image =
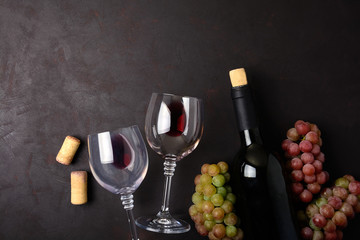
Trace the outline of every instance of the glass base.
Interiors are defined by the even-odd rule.
[[[155,216],[150,216],[140,217],[136,219],[136,225],[141,228],[150,231],[159,233],[172,234],[176,234],[188,232],[191,228],[189,224],[186,221],[178,219],[173,218],[170,214],[159,216],[159,213],[158,216],[154,217]]]

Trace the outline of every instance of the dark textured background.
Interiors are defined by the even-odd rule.
[[[198,148],[178,164],[173,184],[171,211],[187,218],[187,209],[190,205],[193,191],[193,177],[200,172],[200,166],[206,162],[230,161],[239,143],[230,95],[229,69],[245,66],[252,77],[250,84],[253,90],[265,142],[270,149],[277,150],[288,129],[298,118],[317,123],[323,132],[324,150],[327,158],[325,169],[330,172],[332,180],[346,173],[352,174],[360,180],[359,146],[360,124],[360,1],[353,0],[315,1],[165,1],[106,1],[94,0],[80,1],[0,0],[0,239],[129,239],[125,212],[118,197],[100,187],[90,175],[89,184],[89,204],[74,207],[70,202],[70,171],[75,170],[89,170],[86,137],[91,133],[137,124],[143,129],[146,108],[152,92],[165,92],[201,97],[205,103],[205,131]],[[154,214],[159,209],[163,186],[162,161],[149,147],[150,163],[147,177],[135,194],[135,216]],[[72,165],[64,166],[57,163],[55,157],[66,135],[74,135],[83,141]],[[177,235],[162,235],[139,230],[141,239],[200,239],[193,227],[189,233]],[[359,215],[344,231],[345,239],[358,239],[360,219]]]

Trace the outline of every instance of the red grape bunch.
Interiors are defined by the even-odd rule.
[[[230,175],[228,172],[228,164],[222,161],[216,164],[204,164],[201,168],[201,173],[196,176],[194,180],[195,185],[195,192],[192,196],[193,205],[189,209],[189,213],[192,219],[195,223],[195,227],[199,234],[203,236],[207,236],[211,240],[242,240],[244,235],[243,231],[239,226],[240,219],[238,217],[234,212],[234,205],[236,201],[236,196],[232,193],[232,189],[228,183],[230,179]]]
[[[321,132],[316,124],[305,122],[302,119],[295,122],[295,126],[287,131],[287,138],[282,143],[282,148],[285,152],[285,155],[287,159],[286,166],[291,172],[291,177],[292,183],[291,187],[292,191],[297,198],[306,203],[311,202],[314,194],[318,194],[321,190],[321,186],[329,180],[329,173],[323,170],[323,164],[325,160],[325,156],[323,152],[321,152],[322,141],[321,136]]]
[[[301,233],[303,239],[324,240],[339,240],[343,239],[343,235],[342,230],[348,225],[348,220],[353,218],[355,214],[360,212],[360,182],[355,180],[353,176],[349,175],[346,175],[337,179],[334,186],[330,188],[324,188],[321,192],[321,196],[311,203],[306,208],[306,213],[303,212],[299,214],[300,218],[304,224]]]

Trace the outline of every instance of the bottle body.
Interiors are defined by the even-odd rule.
[[[240,204],[240,213],[246,238],[250,240],[265,239],[277,239],[276,229],[274,225],[273,217],[269,194],[268,195],[267,175],[268,155],[264,148],[260,143],[252,142],[247,146],[246,142],[250,142],[243,137],[244,133],[249,133],[254,130],[245,130],[240,133],[242,141],[246,143],[241,145],[240,150],[234,160],[233,165],[234,186],[236,190]]]
[[[237,69],[230,72],[230,77],[235,76],[234,78],[240,77],[245,78],[245,84],[239,85],[234,85],[232,80],[233,87],[231,92],[238,128],[240,135],[240,150],[236,156],[233,163],[233,171],[235,191],[238,195],[241,217],[245,235],[247,240],[270,239],[299,239],[290,205],[285,179],[283,173],[281,164],[275,156],[268,153],[263,145],[259,131],[255,109],[252,99],[250,89],[247,83],[245,72],[243,69]]]

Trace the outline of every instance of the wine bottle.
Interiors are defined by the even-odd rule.
[[[240,149],[234,160],[233,164],[235,191],[238,195],[241,217],[245,235],[248,240],[278,239],[297,240],[298,236],[290,205],[282,170],[282,166],[274,155],[268,153],[263,145],[259,130],[255,109],[245,71],[242,67],[229,72],[232,86],[231,92],[240,138]]]

